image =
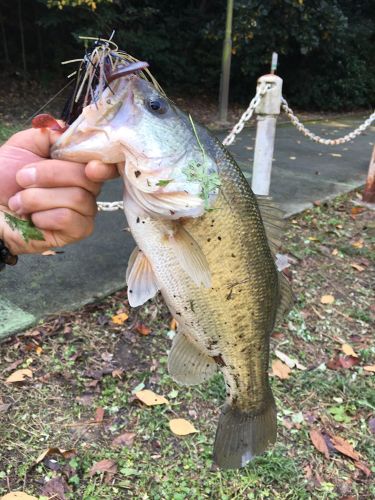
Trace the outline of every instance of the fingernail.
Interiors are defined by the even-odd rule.
[[[36,181],[36,168],[32,167],[28,168],[22,169],[17,173],[17,181],[24,187],[31,185],[34,185]]]
[[[17,193],[17,194],[10,198],[8,202],[8,205],[10,209],[14,212],[19,212],[21,208],[21,198],[20,193]]]

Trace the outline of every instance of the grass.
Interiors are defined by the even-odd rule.
[[[353,212],[355,193],[311,210],[292,220],[286,236],[285,251],[295,260],[289,271],[297,298],[296,307],[276,330],[272,340],[271,352],[277,349],[297,359],[308,368],[304,371],[293,369],[288,379],[270,378],[278,408],[279,434],[276,446],[239,471],[220,471],[213,466],[211,458],[215,429],[224,393],[222,377],[217,374],[208,384],[183,389],[173,382],[167,372],[167,351],[170,346],[170,316],[160,297],[138,310],[128,310],[125,290],[74,313],[52,318],[0,346],[0,423],[0,495],[15,490],[22,490],[39,497],[52,498],[45,485],[55,477],[66,493],[55,498],[94,500],[131,498],[184,500],[189,499],[366,499],[375,498],[375,485],[349,458],[331,449],[329,460],[313,447],[309,434],[312,429],[341,437],[350,442],[370,469],[375,462],[374,438],[369,425],[375,409],[374,376],[364,370],[362,366],[374,364],[375,352],[371,345],[374,311],[370,308],[373,256],[374,228],[370,212]],[[359,364],[347,369],[329,369],[326,363],[340,353],[343,342],[351,344],[359,357]],[[133,391],[141,384],[168,398],[169,405],[146,407],[135,398]],[[171,434],[167,421],[177,417],[189,419],[199,432],[182,438]],[[4,380],[14,370],[27,367],[32,369],[34,378],[18,384],[5,384]],[[118,468],[113,477],[105,473],[90,475],[92,464],[104,459],[113,460]],[[69,459],[55,454],[36,464],[36,459],[41,452],[52,447],[76,451]],[[136,434],[132,445],[113,448],[112,439],[125,432]],[[111,322],[112,315],[127,311],[129,318],[122,326]],[[140,322],[152,328],[149,335],[141,335],[135,326]],[[332,305],[320,303],[321,296],[330,293],[336,298]],[[96,419],[97,408],[104,408],[104,420]],[[362,266],[364,270],[359,272],[352,264]]]

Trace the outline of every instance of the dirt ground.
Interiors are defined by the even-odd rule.
[[[296,306],[272,334],[270,368],[272,389],[277,402],[279,434],[276,446],[239,471],[219,471],[212,465],[211,455],[217,419],[224,396],[223,382],[219,374],[208,383],[191,388],[178,387],[167,374],[167,355],[175,327],[161,297],[133,311],[129,308],[124,290],[73,313],[60,314],[0,345],[0,494],[18,490],[40,498],[59,499],[217,499],[332,499],[349,500],[374,498],[375,418],[374,370],[375,352],[373,341],[375,306],[373,301],[375,224],[374,212],[356,205],[360,195],[353,193],[314,208],[289,221],[283,250],[291,265],[284,271],[291,280],[296,297]],[[183,437],[172,433],[169,422],[176,417],[188,420],[197,431]],[[139,391],[149,389],[168,400],[157,406],[148,406],[139,399]],[[11,381],[20,377],[25,376],[23,381]]]

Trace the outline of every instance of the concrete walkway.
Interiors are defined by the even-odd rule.
[[[128,232],[124,231],[126,224],[123,212],[118,212],[98,214],[95,234],[90,238],[78,244],[65,248],[63,253],[52,256],[22,256],[17,266],[2,273],[0,277],[0,339],[31,326],[41,319],[51,314],[75,309],[95,299],[109,294],[123,287],[127,260],[134,244]],[[276,136],[275,157],[272,175],[271,194],[281,205],[289,216],[311,206],[315,200],[322,200],[351,190],[364,184],[373,145],[375,141],[375,127],[370,128],[367,132],[350,143],[333,147],[318,145],[305,138],[290,125],[283,124],[278,127]],[[246,177],[250,180],[255,138],[255,128],[246,128],[230,149],[242,168]],[[332,138],[345,135],[363,121],[362,117],[347,120],[310,122],[308,126],[316,133],[327,138]],[[121,200],[122,184],[120,180],[108,183],[104,188],[100,199],[107,201]],[[226,132],[216,134],[221,139],[225,138]]]

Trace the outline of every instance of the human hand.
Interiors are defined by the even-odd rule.
[[[63,246],[89,236],[93,230],[96,211],[95,197],[100,193],[101,183],[118,175],[116,167],[112,165],[107,165],[95,160],[86,165],[65,161],[48,159],[50,147],[59,137],[59,132],[43,129],[29,129],[13,135],[0,149],[0,179],[2,180],[0,190],[0,237],[13,254],[28,253],[39,253],[56,246]],[[11,229],[4,218],[4,211],[20,218],[30,217],[35,226],[42,231],[44,241],[32,240],[25,242],[19,232]]]

